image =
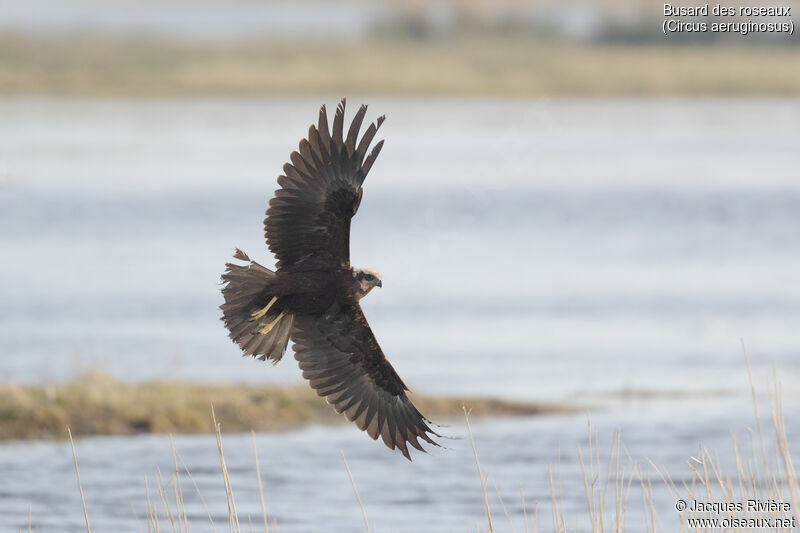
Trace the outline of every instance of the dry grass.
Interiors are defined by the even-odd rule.
[[[480,482],[483,495],[483,499],[488,528],[489,533],[493,533],[494,531],[490,507],[487,490],[487,476],[483,475],[481,468],[477,449],[470,426],[469,417],[471,413],[465,406],[462,406],[466,427],[473,452],[475,460],[478,475]]]
[[[90,524],[82,485],[81,481],[76,449],[70,428],[67,427],[68,436],[71,447],[74,463],[77,483],[81,499],[82,506],[87,532],[91,533]]]
[[[800,487],[790,452],[783,413],[780,383],[776,375],[771,393],[771,416],[773,435],[765,438],[746,351],[757,432],[751,432],[749,445],[744,446],[732,435],[732,454],[734,471],[726,471],[718,455],[701,446],[697,456],[687,458],[690,470],[689,479],[679,484],[674,482],[669,473],[651,461],[646,469],[627,453],[619,433],[613,438],[606,462],[602,461],[597,431],[588,426],[588,454],[578,445],[577,454],[583,479],[587,510],[585,523],[567,517],[561,507],[560,453],[554,477],[552,465],[549,470],[553,532],[586,531],[597,533],[628,531],[626,517],[631,505],[631,491],[634,486],[639,488],[646,532],[655,533],[663,528],[653,495],[653,476],[668,489],[672,501],[667,509],[658,509],[668,515],[670,524],[679,524],[681,533],[726,531],[742,533],[755,529],[749,522],[736,522],[725,525],[695,522],[699,520],[749,520],[763,518],[783,521],[767,530],[791,533],[800,519]],[[174,458],[175,472],[165,481],[159,470],[155,490],[158,498],[155,504],[145,476],[148,532],[159,533],[163,530],[175,533],[189,532],[190,524],[183,502],[181,479],[184,473],[191,480],[208,515],[208,523],[217,531],[205,500],[170,439]],[[222,433],[212,406],[212,420],[228,506],[229,530],[233,533],[242,533],[224,454]],[[470,411],[462,404],[461,409],[472,448],[479,478],[489,533],[495,529],[487,488],[488,474],[482,469],[470,424]],[[521,488],[522,524],[515,524],[495,486],[498,501],[513,533],[518,525],[524,533],[539,532],[537,512],[529,524],[524,495]],[[743,509],[703,512],[688,510],[679,512],[674,507],[680,500],[732,505],[744,505]],[[265,533],[270,530],[254,433],[252,433],[255,463]],[[747,500],[785,502],[792,504],[787,509],[752,512],[745,507]],[[352,484],[356,500],[360,506],[367,532],[374,531],[343,453],[344,465]],[[77,456],[70,433],[78,485],[83,499]],[[89,515],[84,504],[87,532],[89,532]],[[568,528],[567,523],[576,523],[574,530]],[[273,520],[272,529],[277,531],[277,525]],[[251,521],[249,531],[255,531]],[[670,532],[676,527],[665,527]]]
[[[239,384],[206,385],[177,382],[123,383],[104,373],[90,373],[70,383],[39,386],[0,385],[0,440],[30,438],[64,438],[67,425],[76,436],[99,435],[126,435],[138,433],[212,433],[216,430],[208,415],[209,402],[214,404],[217,415],[226,421],[228,431],[270,431],[286,429],[312,423],[339,423],[345,420],[307,386],[275,386],[263,387]],[[458,418],[463,403],[471,405],[478,416],[522,415],[568,411],[566,407],[476,398],[443,398],[415,395],[413,400],[425,414],[433,419],[444,420]]]
[[[357,486],[353,477],[345,456],[343,451],[342,453],[342,459],[354,492],[355,497],[358,503],[362,513],[362,515],[367,533],[370,533],[370,527],[366,509],[358,491]]]
[[[736,467],[736,473],[724,473],[718,457],[703,448],[698,457],[688,457],[691,466],[691,480],[680,485],[674,483],[668,474],[652,463],[645,469],[626,453],[619,433],[613,438],[606,462],[602,462],[597,432],[589,426],[588,455],[578,446],[577,454],[583,475],[588,514],[586,523],[577,523],[574,530],[566,526],[577,521],[566,516],[561,508],[560,465],[556,465],[556,475],[550,468],[550,488],[552,496],[552,532],[557,533],[572,531],[589,531],[596,533],[632,531],[626,525],[626,514],[632,506],[631,493],[639,490],[647,531],[653,533],[663,530],[672,531],[677,529],[671,526],[663,527],[653,497],[651,474],[667,486],[674,502],[668,509],[659,509],[667,515],[678,515],[669,519],[668,524],[678,523],[682,532],[708,532],[725,530],[735,533],[751,531],[750,527],[732,527],[724,528],[690,524],[691,519],[767,516],[784,519],[798,516],[798,481],[789,454],[778,388],[773,392],[772,419],[775,433],[770,445],[759,435],[760,445],[750,442],[750,452],[745,452],[734,437],[733,451]],[[148,532],[189,532],[190,522],[186,517],[180,485],[181,474],[191,475],[184,463],[184,473],[178,469],[179,455],[175,452],[175,472],[166,482],[159,472],[157,485],[154,490],[158,498],[154,504],[150,493],[152,489],[147,486]],[[690,501],[737,503],[752,499],[761,501],[792,502],[792,511],[767,513],[677,513],[672,505],[680,499]],[[220,427],[216,425],[216,435],[223,483],[228,501],[228,528],[233,533],[242,532],[225,460]],[[497,496],[511,531],[537,532],[544,530],[536,514],[529,522],[523,492],[519,492],[524,516],[519,524],[509,515],[498,491]],[[472,443],[482,491],[488,527],[483,530],[491,533],[494,529],[486,483],[488,475],[482,471],[469,423],[469,412],[463,408],[467,432]],[[345,459],[344,463],[353,484],[355,500],[361,507],[367,532],[376,530],[368,521],[366,511]],[[269,533],[270,527],[266,507],[262,506],[264,532]],[[775,527],[772,531],[793,531],[790,527]],[[261,482],[257,456],[255,473]],[[272,529],[277,530],[277,525],[273,520]],[[249,531],[255,531],[251,521]],[[209,523],[216,529],[209,515]]]
[[[797,96],[800,92],[800,47],[726,46],[688,47],[662,46],[584,45],[544,39],[527,34],[491,34],[458,35],[420,40],[404,38],[373,38],[362,41],[253,41],[226,43],[182,43],[153,39],[115,38],[86,35],[47,38],[0,34],[0,94],[31,94],[89,96],[176,96],[221,95],[232,96],[350,94],[490,96],[516,97],[609,96]]]
[[[783,418],[779,384],[773,392],[772,418],[775,435],[770,444],[759,434],[760,445],[750,442],[751,453],[746,453],[734,437],[733,445],[736,473],[724,473],[719,458],[703,448],[698,456],[689,458],[692,467],[691,480],[679,486],[657,465],[650,463],[652,470],[669,489],[673,500],[734,503],[754,499],[761,501],[792,502],[792,511],[769,513],[770,518],[798,518],[798,480],[791,461]],[[627,531],[625,519],[629,507],[632,486],[640,487],[647,532],[654,533],[661,530],[653,497],[651,476],[626,453],[619,434],[613,440],[607,462],[602,464],[597,433],[589,427],[589,447],[587,457],[579,446],[577,453],[583,475],[589,523],[577,524],[575,530],[598,533]],[[179,457],[173,446],[175,457],[175,471],[166,482],[159,471],[155,491],[158,497],[154,504],[146,477],[147,527],[149,532],[159,533],[163,530],[175,533],[189,532],[190,522],[183,506]],[[690,520],[698,518],[753,518],[755,514],[746,512],[736,513],[677,513],[671,505],[666,514],[676,513],[681,532],[728,531],[737,533],[751,531],[750,527],[733,527],[723,528],[690,524]],[[229,530],[233,533],[242,533],[225,459],[220,428],[213,414],[222,478],[228,502]],[[560,508],[561,496],[559,476],[550,469],[550,485],[552,500],[553,533],[568,533],[567,518]],[[468,411],[462,407],[469,438],[472,443],[483,494],[489,533],[494,530],[486,485],[487,476],[481,469],[470,427]],[[537,515],[530,524],[524,510],[519,530],[528,533],[539,530]],[[367,532],[373,531],[367,519],[366,511],[345,460],[357,501],[361,507]],[[498,493],[498,499],[512,531],[516,531],[515,524]],[[264,532],[269,533],[267,507],[262,505]],[[260,469],[256,454],[256,474],[261,487]],[[790,532],[792,527],[777,527],[769,530]],[[520,490],[522,509],[526,509],[524,495]],[[191,479],[191,474],[184,464],[185,474]],[[208,520],[216,532],[216,528],[209,514]],[[254,531],[251,521],[249,531]]]

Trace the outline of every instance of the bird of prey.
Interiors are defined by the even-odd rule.
[[[298,151],[292,152],[278,179],[279,188],[270,200],[264,223],[267,245],[277,260],[275,272],[255,262],[237,248],[234,257],[246,264],[227,263],[223,276],[223,319],[232,340],[248,355],[276,363],[282,358],[290,338],[303,376],[314,390],[339,412],[376,440],[379,435],[390,449],[398,449],[410,460],[407,443],[424,452],[419,440],[438,446],[431,436],[439,436],[406,395],[407,388],[385,356],[358,302],[374,288],[383,286],[380,274],[372,270],[355,268],[350,265],[349,238],[351,221],[362,200],[362,184],[384,144],[381,139],[367,155],[368,148],[385,117],[380,117],[358,138],[367,107],[362,104],[344,136],[345,99],[337,107],[330,131],[325,105],[320,109],[318,123],[310,126],[307,138],[300,141]]]

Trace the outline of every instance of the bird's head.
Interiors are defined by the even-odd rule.
[[[382,287],[381,275],[376,271],[369,269],[357,269],[353,271],[356,284],[356,292],[358,299],[364,298],[375,286]]]

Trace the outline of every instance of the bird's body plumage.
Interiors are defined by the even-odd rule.
[[[350,263],[349,237],[351,220],[357,211],[363,195],[362,185],[382,146],[382,140],[367,154],[368,149],[384,117],[370,125],[359,140],[358,135],[367,107],[360,106],[345,136],[344,127],[344,99],[334,115],[333,129],[329,131],[325,106],[320,111],[318,124],[310,127],[307,139],[301,140],[298,151],[292,153],[278,182],[281,187],[270,201],[264,225],[267,244],[278,261],[274,272],[254,262],[238,249],[234,257],[247,263],[243,265],[228,263],[223,278],[223,319],[231,337],[246,354],[276,362],[280,360],[290,338],[294,343],[295,357],[311,387],[338,411],[375,439],[380,436],[389,448],[397,448],[410,460],[407,443],[422,451],[419,439],[435,445],[430,435],[436,435],[406,395],[407,388],[386,358],[370,328],[358,301],[374,287],[382,285],[379,274],[371,270],[354,269]]]

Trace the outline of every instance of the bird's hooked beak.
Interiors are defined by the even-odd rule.
[[[381,287],[382,287],[382,280],[380,279],[378,279],[375,284],[376,286]]]

